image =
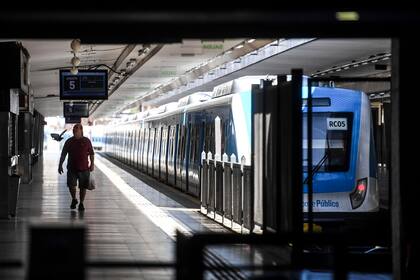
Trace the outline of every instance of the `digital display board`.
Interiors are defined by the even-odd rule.
[[[89,104],[84,102],[64,102],[63,107],[63,113],[64,117],[85,117],[85,118],[89,117]]]
[[[81,118],[79,117],[65,117],[65,122],[66,124],[70,124],[81,123]]]
[[[60,100],[108,100],[108,70],[79,70],[77,75],[75,75],[70,72],[70,70],[60,70]]]

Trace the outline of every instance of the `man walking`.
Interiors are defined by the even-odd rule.
[[[77,180],[79,183],[80,199],[80,203],[78,207],[78,211],[83,211],[85,208],[83,204],[89,183],[90,172],[94,171],[94,153],[91,142],[88,138],[83,136],[83,126],[80,124],[75,124],[73,128],[73,136],[66,141],[63,147],[60,159],[58,170],[59,174],[63,174],[63,169],[62,165],[65,159],[67,154],[69,155],[67,163],[67,183],[72,199],[70,208],[75,209],[77,205],[76,192]],[[90,165],[89,167],[88,156],[90,159]]]

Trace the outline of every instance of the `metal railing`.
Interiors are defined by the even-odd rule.
[[[203,151],[201,155],[200,176],[201,174],[201,212],[216,221],[220,222],[229,227],[243,232],[243,228],[252,233],[254,226],[253,200],[252,167],[249,165],[245,165],[246,159],[243,155],[239,164],[234,154],[230,155],[230,161],[227,154],[223,154],[222,161],[217,153],[214,158],[211,152],[206,153]]]
[[[270,280],[275,276],[283,279],[280,273],[290,272],[297,276],[306,269],[312,269],[331,273],[332,279],[337,280],[347,280],[350,272],[373,273],[390,273],[391,261],[390,256],[377,254],[354,254],[351,249],[365,243],[368,239],[372,245],[378,240],[378,236],[367,234],[335,234],[301,233],[251,234],[245,235],[226,233],[196,233],[190,237],[178,231],[177,236],[177,271],[176,279],[204,279],[205,272],[229,270],[272,272]],[[205,262],[206,257],[204,253],[209,246],[231,246],[240,244],[254,246],[279,246],[283,248],[289,248],[288,253],[282,255],[278,262],[266,263],[259,263],[239,264],[235,261],[231,262],[227,261],[223,266],[207,266]],[[331,251],[324,254],[308,251],[314,244],[329,247]]]

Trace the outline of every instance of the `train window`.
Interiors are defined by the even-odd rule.
[[[351,146],[352,126],[353,113],[313,113],[313,132],[312,149],[313,159],[312,163],[313,169],[319,172],[330,172],[347,171],[349,167],[350,153]],[[303,154],[305,158],[307,155],[307,148],[308,144],[307,137],[307,121],[306,114],[304,114],[303,121]],[[307,160],[303,160],[303,167],[306,173],[308,164]]]
[[[197,124],[195,126],[195,142],[194,155],[194,159],[198,159],[197,158],[201,159],[201,151],[202,153],[200,146],[200,130],[201,132],[200,126],[201,125]]]
[[[327,107],[331,106],[331,99],[329,98],[312,98],[312,106],[315,107]],[[309,100],[305,98],[303,99],[302,100],[302,104],[303,106],[307,106],[307,100]]]
[[[196,148],[198,139],[197,134],[197,125],[195,124],[190,124],[190,162],[192,163],[195,161],[196,157],[196,152],[197,154]]]

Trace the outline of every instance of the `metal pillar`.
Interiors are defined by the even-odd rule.
[[[32,113],[28,112],[21,112],[19,115],[19,156],[20,154],[19,163],[19,169],[21,176],[22,183],[27,184],[32,183],[32,155],[34,151],[32,143],[33,137],[32,133],[33,127],[33,117]]]
[[[17,127],[19,111],[19,95],[27,95],[29,92],[29,55],[26,49],[18,42],[2,42],[0,45],[0,57],[3,63],[3,66],[0,71],[0,162],[0,218],[7,218],[16,215],[16,208],[19,190],[20,178],[17,167],[18,163],[18,131]]]
[[[12,90],[0,90],[0,131],[3,133],[0,133],[0,219],[6,219],[12,216],[16,215],[16,206],[19,188],[19,177],[17,174],[17,165],[18,161],[17,150],[17,124],[18,102],[18,94]]]
[[[255,223],[261,223],[263,230],[281,233],[289,232],[302,233],[303,225],[302,200],[302,114],[302,98],[301,94],[302,84],[302,70],[292,70],[292,80],[288,82],[285,76],[277,76],[277,85],[273,85],[268,81],[262,81],[261,85],[254,85],[252,89],[252,106],[253,116],[252,147],[254,174],[254,195]]]

